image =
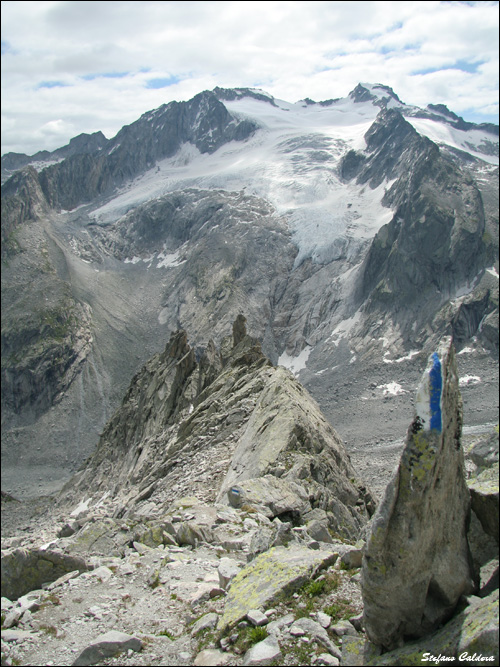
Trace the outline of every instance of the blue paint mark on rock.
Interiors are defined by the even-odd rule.
[[[441,401],[442,387],[443,383],[442,378],[442,372],[441,363],[438,354],[434,353],[432,356],[433,363],[429,373],[429,384],[430,404],[429,404],[431,416],[430,421],[430,430],[434,429],[440,432],[442,431],[442,422]]]

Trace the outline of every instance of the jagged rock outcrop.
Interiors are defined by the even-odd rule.
[[[62,163],[50,166],[40,173],[40,182],[46,198],[52,207],[70,209],[99,195],[110,193],[116,187],[155,165],[158,160],[174,155],[184,143],[190,143],[202,153],[212,153],[229,141],[243,141],[253,134],[258,126],[249,119],[235,119],[212,92],[204,91],[187,102],[171,102],[144,114],[139,120],[122,128],[114,138],[109,141],[105,149],[91,154],[79,154],[71,156]]]
[[[428,634],[451,616],[461,595],[469,595],[475,591],[476,583],[467,537],[470,514],[470,500],[465,478],[463,451],[461,445],[462,407],[453,347],[449,338],[445,340],[431,357],[417,394],[415,419],[409,428],[400,464],[386,491],[385,497],[374,517],[363,560],[363,578],[364,620],[367,636],[374,643],[388,649],[395,648],[406,638]]]
[[[422,310],[422,294],[426,295],[424,300],[427,313],[439,306],[462,286],[473,281],[484,262],[485,248],[483,237],[485,227],[483,203],[478,189],[472,178],[451,161],[444,157],[436,144],[418,134],[399,112],[389,109],[381,112],[365,136],[367,147],[364,153],[349,153],[344,157],[342,169],[344,177],[376,187],[385,178],[396,179],[382,200],[395,211],[393,219],[377,232],[364,262],[362,292],[364,297],[370,296],[370,307],[387,308],[384,304],[397,302],[407,310],[417,298]]]
[[[268,518],[278,518],[298,525],[306,521],[314,508],[322,509],[326,527],[345,537],[355,537],[374,509],[373,499],[364,485],[358,480],[342,442],[320,413],[319,408],[291,374],[282,367],[275,368],[263,354],[259,341],[246,334],[245,317],[239,316],[234,324],[232,337],[224,340],[219,353],[211,343],[198,361],[184,331],[174,332],[163,354],[154,357],[134,378],[120,408],[106,426],[94,455],[63,491],[65,502],[82,493],[95,499],[104,494],[110,495],[128,513],[145,501],[155,504],[157,511],[169,505],[181,495],[194,495],[202,500],[227,502],[226,492],[237,484],[259,487],[258,496]]]
[[[83,133],[71,139],[67,145],[52,151],[40,151],[33,155],[29,156],[25,154],[15,153],[7,153],[1,157],[1,161],[2,183],[10,177],[12,173],[28,165],[32,165],[43,168],[52,162],[57,162],[73,155],[79,154],[92,153],[103,149],[107,145],[108,141],[102,132],[99,131],[91,134]]]

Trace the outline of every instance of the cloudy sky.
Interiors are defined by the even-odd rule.
[[[108,138],[147,111],[172,100],[186,100],[203,90],[219,87],[258,87],[290,103],[308,97],[317,100],[346,96],[359,81],[389,84],[404,102],[421,106],[442,102],[455,112],[474,122],[498,122],[498,2],[380,1],[235,2],[95,1],[21,1],[2,1],[2,154],[9,151],[32,153],[42,149],[54,150],[81,132],[103,131]]]

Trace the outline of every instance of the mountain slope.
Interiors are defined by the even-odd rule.
[[[313,394],[330,420],[354,448],[392,438],[406,424],[409,398],[428,348],[444,333],[456,334],[464,376],[481,378],[467,386],[472,406],[487,405],[481,414],[468,413],[477,424],[498,419],[494,391],[499,379],[494,361],[498,352],[498,140],[493,127],[472,126],[441,107],[422,110],[404,104],[388,86],[359,84],[347,98],[291,104],[252,89],[214,89],[183,103],[173,102],[147,113],[94,152],[80,152],[38,171],[28,165],[4,184],[2,204],[2,308],[2,373],[6,380],[3,443],[4,475],[11,487],[31,491],[41,465],[59,469],[60,480],[92,452],[101,428],[119,402],[133,374],[178,328],[189,330],[196,345],[220,340],[238,313],[243,311],[271,360],[291,367]],[[68,313],[63,319],[55,316],[56,329],[31,321],[48,293],[50,312]],[[42,385],[47,399],[33,400]],[[47,359],[58,360],[47,375]],[[35,441],[47,443],[38,452]]]

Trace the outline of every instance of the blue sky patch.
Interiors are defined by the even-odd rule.
[[[416,75],[423,75],[431,73],[439,72],[445,70],[457,70],[469,73],[477,73],[479,68],[485,61],[480,60],[475,62],[471,62],[463,60],[457,60],[454,64],[450,65],[446,65],[439,67],[431,67],[413,71],[412,73]]]
[[[36,86],[37,89],[46,88],[67,87],[70,85],[61,81],[43,81]]]
[[[1,40],[1,55],[3,55],[9,53],[13,53],[13,50],[11,46],[8,41],[4,40]]]
[[[152,78],[146,82],[146,88],[151,89],[158,89],[168,87],[177,83],[181,80],[180,77],[175,76],[166,77]]]
[[[123,78],[127,76],[131,72],[125,71],[127,72],[112,72],[92,73],[87,75],[83,75],[82,78],[87,81],[94,80],[98,78]]]

